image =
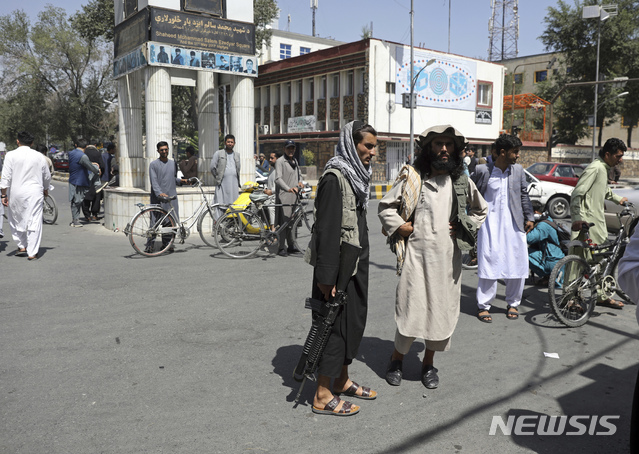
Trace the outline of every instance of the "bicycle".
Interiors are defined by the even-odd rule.
[[[312,228],[310,211],[304,201],[304,191],[297,191],[295,204],[266,204],[268,196],[262,192],[249,194],[251,202],[245,209],[235,210],[231,209],[218,219],[215,231],[215,237],[218,248],[227,256],[233,258],[249,258],[255,256],[259,250],[265,246],[270,246],[275,244],[290,225],[292,225],[292,234],[294,241],[294,246],[299,250],[305,250],[310,240]],[[282,207],[289,206],[294,208],[288,220],[274,230],[270,229],[268,209],[274,207]]]
[[[594,310],[597,301],[598,291],[603,293],[607,298],[611,298],[615,293],[626,302],[634,304],[626,294],[618,287],[616,278],[618,262],[623,255],[626,246],[639,220],[632,204],[626,203],[624,209],[617,215],[621,226],[614,239],[600,245],[594,244],[589,237],[584,241],[571,241],[566,244],[570,247],[575,246],[582,247],[590,251],[594,260],[590,262],[577,255],[568,255],[560,260],[553,269],[549,278],[549,293],[551,309],[560,322],[569,327],[578,327],[586,323]],[[586,234],[591,224],[582,229]],[[621,218],[627,218],[624,223]]]
[[[58,209],[55,200],[51,195],[44,196],[43,209],[43,222],[46,224],[53,224],[56,222],[58,215]]]
[[[173,207],[167,211],[158,204],[145,205],[141,203],[136,204],[140,210],[125,227],[124,232],[128,237],[131,245],[137,253],[150,257],[159,256],[172,249],[176,236],[178,236],[182,245],[189,236],[191,227],[197,223],[197,228],[201,238],[207,246],[216,247],[214,242],[215,210],[219,207],[225,207],[225,205],[210,203],[202,187],[201,181],[195,176],[188,180],[200,190],[202,197],[200,204],[192,215],[178,224],[175,216]],[[177,195],[162,199],[163,203],[176,199]]]

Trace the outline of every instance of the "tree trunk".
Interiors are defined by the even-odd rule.
[[[631,123],[628,128],[627,137],[627,142],[626,144],[628,148],[631,148],[631,140],[632,136],[633,126],[635,123]]]

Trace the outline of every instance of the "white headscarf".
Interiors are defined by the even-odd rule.
[[[356,197],[358,207],[367,207],[370,192],[370,183],[372,172],[370,167],[365,167],[358,154],[353,138],[353,131],[360,129],[365,125],[360,121],[354,121],[345,125],[340,132],[340,137],[335,156],[328,161],[325,167],[325,171],[332,168],[338,169],[350,183]]]

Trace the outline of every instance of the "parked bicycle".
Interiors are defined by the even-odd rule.
[[[203,242],[210,247],[217,247],[214,240],[215,210],[224,205],[210,203],[202,187],[201,181],[194,176],[188,180],[200,190],[202,198],[199,206],[191,216],[179,223],[175,216],[173,207],[168,211],[157,204],[145,205],[141,203],[137,204],[140,212],[135,214],[124,230],[129,239],[130,243],[136,252],[149,257],[158,256],[172,249],[176,236],[180,239],[181,245],[189,237],[191,228],[197,223],[197,229]],[[167,202],[178,197],[174,196],[161,201]]]
[[[250,194],[251,203],[244,209],[236,210],[230,209],[217,221],[215,236],[217,247],[227,256],[233,258],[249,258],[254,256],[258,251],[266,246],[270,246],[284,240],[286,228],[292,224],[292,234],[295,246],[299,250],[304,251],[307,247],[311,237],[312,219],[312,209],[307,201],[309,191],[298,191],[295,204],[266,204],[268,197],[262,192],[257,192]],[[270,229],[269,208],[285,206],[293,206],[293,212],[288,220],[273,230]]]
[[[55,200],[51,195],[44,196],[43,211],[43,222],[46,224],[53,224],[56,222],[58,215],[58,209]]]
[[[618,263],[625,251],[626,246],[639,220],[632,204],[626,203],[624,208],[618,215],[621,227],[613,240],[600,245],[595,244],[588,238],[584,241],[572,241],[568,243],[569,247],[576,246],[583,247],[591,252],[593,260],[590,262],[576,255],[568,255],[560,260],[553,269],[549,278],[549,293],[551,309],[560,322],[569,327],[577,327],[586,323],[590,317],[597,302],[598,292],[602,292],[607,298],[612,298],[615,294],[629,304],[634,302],[618,287],[616,278]],[[589,226],[582,230],[587,233]]]

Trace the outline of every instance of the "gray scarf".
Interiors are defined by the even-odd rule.
[[[357,199],[357,203],[358,207],[367,207],[370,194],[370,182],[372,171],[370,167],[366,168],[359,157],[352,135],[354,122],[350,122],[342,128],[338,145],[335,156],[328,161],[325,167],[324,171],[333,168],[340,170],[351,186]]]

